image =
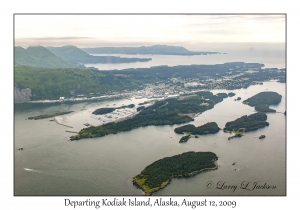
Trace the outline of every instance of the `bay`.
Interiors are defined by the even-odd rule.
[[[93,103],[63,104],[54,104],[48,107],[27,109],[27,111],[15,110],[14,125],[14,195],[143,195],[142,191],[133,186],[132,177],[140,173],[146,166],[159,159],[189,151],[210,151],[216,153],[219,158],[218,162],[220,166],[218,170],[202,173],[188,179],[173,179],[172,183],[154,195],[285,195],[286,191],[286,116],[280,113],[267,113],[270,126],[254,131],[246,133],[242,138],[236,138],[229,141],[227,139],[231,134],[220,132],[216,134],[204,135],[197,139],[193,138],[183,144],[178,143],[182,135],[174,134],[174,129],[180,125],[166,126],[150,126],[100,138],[84,139],[72,142],[68,140],[72,133],[65,132],[67,130],[78,131],[86,126],[82,125],[87,122],[97,125],[102,123],[91,112],[100,107],[128,105],[132,103],[137,104],[147,99],[120,99]],[[222,129],[226,123],[244,115],[254,114],[254,108],[243,104],[242,101],[260,92],[268,90],[277,92],[283,96],[280,104],[271,107],[282,113],[286,110],[286,89],[285,84],[274,82],[264,82],[263,85],[251,86],[247,89],[232,90],[238,95],[231,98],[227,98],[213,108],[199,115],[192,124],[198,126],[208,122],[216,122]],[[31,116],[68,110],[75,111],[69,114],[55,117],[59,122],[73,127],[72,129],[57,124],[49,119],[37,120],[25,120]],[[240,184],[246,181],[251,184],[255,182],[275,186],[275,189],[260,189],[250,190],[240,189]],[[219,182],[238,186],[236,190],[216,189]],[[209,190],[206,186],[208,182],[214,182],[214,188]],[[230,92],[226,90],[213,90],[212,93]],[[239,102],[233,100],[239,96],[243,99]],[[262,134],[266,135],[265,139],[257,139]],[[18,150],[21,146],[25,150]]]
[[[285,68],[285,50],[280,50],[260,49],[257,53],[257,51],[246,50],[242,51],[233,50],[226,54],[197,55],[191,56],[164,55],[139,55],[117,54],[92,54],[98,56],[117,56],[124,57],[147,58],[152,58],[152,60],[147,62],[124,63],[116,64],[85,64],[85,66],[90,67],[92,66],[97,68],[100,70],[119,70],[131,68],[149,68],[153,66],[167,65],[170,66],[184,65],[215,64],[222,64],[228,62],[236,62],[261,63],[265,64],[265,68]]]

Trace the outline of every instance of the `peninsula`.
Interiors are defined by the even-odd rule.
[[[70,137],[71,140],[78,140],[83,138],[87,138],[100,137],[110,134],[115,134],[119,132],[129,131],[136,128],[141,127],[152,125],[171,125],[185,123],[193,121],[193,117],[197,114],[213,108],[215,104],[221,102],[223,98],[212,94],[211,92],[205,91],[200,91],[193,95],[178,99],[176,98],[172,98],[156,102],[152,105],[144,108],[136,115],[129,119],[123,121],[117,122],[113,122],[109,123],[99,126],[93,126],[86,128],[82,129],[78,134]]]
[[[151,58],[132,58],[116,56],[97,56],[91,55],[73,45],[66,45],[68,46],[56,47],[47,47],[47,49],[51,51],[54,54],[64,60],[74,63],[90,64],[103,63],[121,63],[142,62],[146,62],[152,60]]]
[[[186,178],[208,170],[214,170],[218,168],[217,162],[218,158],[216,154],[211,152],[195,152],[191,151],[170,157],[166,157],[156,161],[148,166],[139,174],[133,178],[133,184],[144,191],[148,195],[158,191],[166,186],[171,182],[172,178]]]
[[[131,47],[106,47],[86,48],[82,48],[82,50],[88,53],[95,54],[146,54],[150,54],[171,55],[198,55],[217,54],[222,54],[218,52],[201,51],[201,52],[190,51],[185,48],[181,46],[177,46],[159,45],[154,45],[152,46]]]
[[[28,117],[29,120],[35,120],[48,118],[57,116],[62,115],[68,114],[74,111],[67,111],[65,112],[60,112],[52,114],[48,114],[40,115],[32,117]]]

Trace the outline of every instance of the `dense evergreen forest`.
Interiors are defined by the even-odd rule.
[[[259,112],[259,113],[252,114],[247,116],[248,115],[245,115],[233,121],[227,122],[225,125],[224,131],[239,131],[240,129],[244,129],[245,132],[258,129],[267,126],[269,126],[269,123],[264,121],[268,120],[267,119],[267,115],[264,113]]]
[[[195,125],[190,124],[179,127],[174,129],[174,132],[178,134],[183,134],[187,132],[188,133],[195,135],[200,135],[212,133],[217,133],[220,129],[217,124],[218,123],[213,122],[209,122],[205,124],[197,127],[193,126]]]
[[[218,93],[215,95],[222,97],[223,98],[227,98],[229,96],[225,93]]]
[[[115,134],[119,132],[129,131],[136,128],[141,127],[152,125],[169,125],[185,123],[189,122],[193,120],[190,114],[200,113],[213,108],[215,104],[221,102],[223,98],[212,94],[211,92],[205,91],[200,91],[194,96],[187,97],[181,100],[174,98],[164,100],[155,102],[155,104],[147,107],[142,110],[136,115],[132,118],[117,123],[113,122],[102,125],[97,127],[93,126],[81,130],[78,135],[72,136],[70,140],[78,140],[84,138],[101,137],[110,134]],[[204,103],[208,104],[204,106],[200,104]]]
[[[235,93],[231,92],[229,94],[228,92],[228,97],[232,97],[236,95]]]
[[[198,78],[200,82],[207,84],[204,87],[198,86],[194,88],[198,89],[207,89],[212,88],[233,89],[246,88],[256,81],[285,78],[285,70],[276,71],[272,70],[260,70],[254,73],[246,73],[249,68],[254,68],[259,69],[264,66],[263,64],[253,63],[234,62],[230,63],[211,65],[187,65],[168,67],[170,66],[159,66],[148,68],[131,69],[104,71],[89,69],[61,68],[40,68],[25,66],[19,66],[15,67],[14,76],[15,81],[21,89],[26,88],[31,88],[33,97],[31,97],[32,100],[47,99],[57,99],[61,96],[70,97],[80,94],[84,94],[95,93],[99,95],[115,91],[132,90],[142,89],[146,84],[163,81],[167,81],[171,78],[179,78],[183,79],[194,78]],[[233,80],[223,80],[217,84],[207,82],[207,79],[220,79],[229,75],[229,72],[231,76],[243,73],[243,75],[239,76]]]
[[[149,194],[158,190],[166,186],[170,182],[172,178],[177,177],[189,177],[196,174],[201,170],[210,169],[214,169],[218,166],[214,163],[218,158],[216,154],[211,152],[187,152],[181,154],[170,157],[166,157],[156,161],[148,166],[138,175],[134,177],[133,183],[142,189]]]
[[[244,104],[248,104],[250,106],[255,106],[255,110],[261,112],[276,112],[276,110],[272,109],[269,108],[269,105],[275,105],[281,102],[282,96],[279,94],[275,92],[267,91],[266,92],[262,92],[255,95],[248,99],[243,101]]]
[[[277,111],[273,109],[270,109],[268,105],[266,104],[261,104],[263,105],[259,105],[255,106],[255,110],[259,112],[273,112],[273,113]]]
[[[115,108],[98,108],[100,109],[96,109],[96,110],[92,112],[92,114],[99,115],[110,113],[114,111],[115,110],[117,109]]]
[[[264,104],[269,105],[275,105],[281,102],[281,100],[282,96],[279,94],[278,93],[269,91],[270,92],[262,92],[255,95],[248,99],[243,101],[243,103],[248,104],[250,106],[255,106]]]
[[[141,106],[137,108],[137,110],[138,112],[143,109],[145,108],[145,106]]]
[[[136,105],[133,104],[131,104],[127,106],[123,106],[115,108],[101,108],[97,109],[93,112],[91,113],[97,115],[107,114],[112,112],[116,110],[117,109],[128,108],[132,108]]]

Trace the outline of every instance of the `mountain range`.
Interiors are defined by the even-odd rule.
[[[88,64],[103,63],[120,63],[141,62],[146,62],[152,60],[151,58],[125,58],[117,56],[94,56],[89,54],[73,45],[66,45],[68,46],[56,47],[47,47],[48,51],[49,50],[57,56],[67,61],[75,63],[80,63],[85,64],[90,63]]]
[[[221,54],[218,52],[214,52],[202,51],[200,52],[190,51],[185,48],[181,46],[158,45],[157,45],[153,45],[153,46],[130,47],[106,47],[86,48],[80,48],[84,51],[91,54],[151,54],[172,55],[198,55],[217,54]]]
[[[60,58],[55,55],[50,51],[44,47],[40,46],[31,46],[26,49],[22,48],[23,47],[16,46],[14,49],[14,65],[16,66],[23,65],[36,67],[51,68],[72,68],[85,67],[74,63],[71,63]]]

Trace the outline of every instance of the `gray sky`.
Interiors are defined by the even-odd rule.
[[[211,43],[246,42],[285,43],[285,15],[15,15],[15,45],[26,47],[30,45],[55,46],[61,46],[71,44],[81,47],[112,46],[136,46],[157,44],[186,45],[191,45],[194,43]]]

